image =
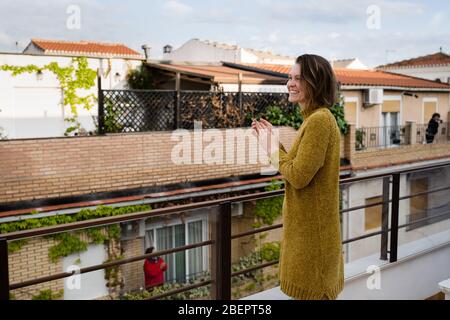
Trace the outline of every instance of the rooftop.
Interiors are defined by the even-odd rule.
[[[282,77],[274,75],[267,75],[257,71],[241,70],[220,64],[202,64],[202,65],[186,63],[147,63],[149,67],[171,72],[179,72],[186,75],[202,78],[206,78],[215,83],[238,83],[239,74],[242,74],[242,84],[285,84],[285,79]]]
[[[355,86],[370,86],[393,87],[412,88],[435,89],[445,89],[445,91],[450,90],[450,85],[446,84],[405,75],[403,75],[377,70],[365,70],[351,69],[335,68],[334,70],[337,77],[342,85]],[[287,75],[291,69],[291,65],[259,64],[247,64],[239,65],[235,64],[235,68],[243,67],[248,70],[259,71],[267,71],[282,75]]]
[[[25,52],[27,51],[31,44],[33,44],[40,49],[46,54],[69,54],[93,56],[106,56],[125,57],[142,58],[142,55],[138,52],[122,44],[114,43],[104,43],[88,41],[82,41],[76,42],[68,41],[54,40],[32,39],[30,43],[24,51]]]
[[[377,69],[401,68],[423,67],[436,66],[450,65],[450,55],[446,54],[442,52],[438,52],[436,53],[427,55],[392,63],[384,65],[378,66]]]

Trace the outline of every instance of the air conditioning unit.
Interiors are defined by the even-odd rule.
[[[372,106],[378,104],[382,104],[383,102],[383,89],[379,88],[372,88],[364,90],[364,106],[367,107]]]
[[[145,224],[144,220],[141,220],[137,221],[125,222],[120,224],[121,228],[121,239],[124,240],[129,240],[144,236],[145,230]]]

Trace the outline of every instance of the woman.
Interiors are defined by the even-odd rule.
[[[287,152],[283,145],[279,144],[279,151],[274,153],[274,148],[270,141],[272,125],[267,120],[254,121],[252,125],[261,141],[269,141],[262,146],[271,156],[272,164],[277,165],[285,181],[285,196],[283,206],[283,232],[280,255],[280,288],[286,294],[296,299],[335,299],[342,290],[344,281],[342,248],[340,231],[339,202],[340,131],[330,109],[337,101],[337,82],[333,71],[327,60],[317,55],[303,55],[298,57],[290,72],[287,87],[289,91],[289,102],[300,104],[304,121],[298,132],[291,149]]]
[[[148,257],[145,261],[143,266],[145,279],[145,284],[146,290],[152,290],[154,287],[159,286],[164,284],[164,273],[167,269],[167,265],[161,257]],[[149,254],[153,253],[154,247],[149,247],[145,252],[145,254]]]
[[[443,123],[442,122],[440,119],[440,114],[438,113],[434,113],[428,124],[428,126],[426,130],[426,140],[427,144],[433,143],[435,136],[438,133],[439,123]]]

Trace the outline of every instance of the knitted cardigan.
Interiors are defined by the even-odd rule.
[[[343,259],[340,228],[339,205],[340,132],[335,119],[328,107],[320,107],[309,113],[302,112],[304,120],[288,153],[281,143],[278,155],[278,167],[285,182],[285,194],[282,213],[283,225],[279,267],[280,287],[283,292],[294,299],[336,299],[338,295],[343,289],[344,280],[343,267]],[[277,158],[272,156],[272,160]]]

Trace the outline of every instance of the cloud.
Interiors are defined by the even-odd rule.
[[[430,25],[433,28],[439,28],[446,19],[445,20],[445,15],[443,12],[439,12],[435,14],[434,14],[431,20]]]
[[[181,2],[176,0],[169,0],[165,2],[164,3],[162,7],[163,13],[163,15],[174,18],[186,17],[194,13],[194,9],[192,7]]]
[[[109,5],[98,1],[84,0],[42,0],[38,1],[20,0],[2,0],[0,7],[0,28],[3,32],[2,41],[0,39],[0,50],[15,50],[15,42],[18,41],[20,49],[24,49],[29,42],[31,38],[38,38],[62,40],[91,40],[109,42],[116,42],[122,32],[127,32],[125,26],[126,24],[123,19],[114,20],[115,16],[123,15],[124,8],[116,5]],[[67,20],[71,14],[67,12],[67,8],[71,5],[78,5],[80,8],[81,28],[71,30],[67,28]]]
[[[436,32],[432,34],[426,31],[420,32],[398,32],[392,33],[387,31],[385,32],[380,32],[352,34],[340,34],[338,38],[332,33],[325,35],[309,34],[305,35],[293,34],[289,35],[286,39],[289,49],[288,55],[296,55],[306,53],[313,53],[321,55],[329,59],[334,58],[342,59],[358,57],[365,64],[370,67],[374,67],[383,64],[432,53],[437,52],[444,39],[450,39],[450,31]]]
[[[350,24],[356,20],[364,20],[368,17],[366,11],[369,6],[374,5],[379,7],[383,16],[397,16],[401,13],[402,17],[425,13],[424,5],[403,1],[373,0],[336,0],[332,1],[326,0],[307,0],[300,2],[287,2],[281,3],[267,0],[263,2],[257,2],[259,5],[266,8],[270,14],[271,19],[278,21],[289,23],[296,22],[308,22],[334,24]]]

